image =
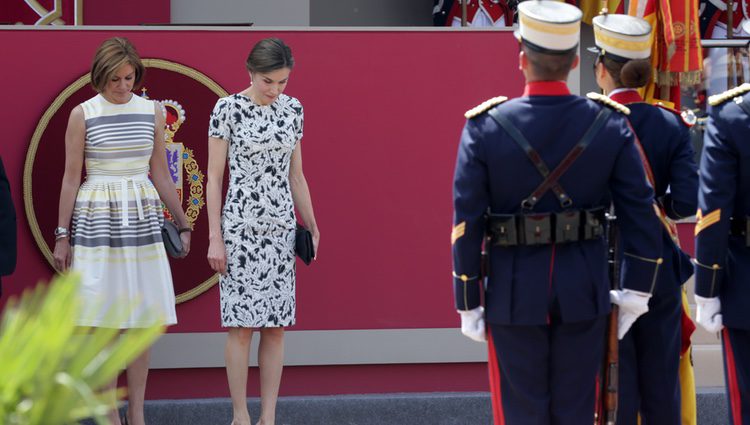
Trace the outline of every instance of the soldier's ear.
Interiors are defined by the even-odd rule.
[[[524,71],[528,66],[528,59],[523,50],[522,49],[519,53],[519,70]]]
[[[604,66],[603,62],[599,60],[597,60],[594,65],[594,73],[598,83],[600,78],[603,78],[606,71],[606,69]]]
[[[580,56],[578,55],[576,55],[573,61],[570,69],[572,70],[576,68],[580,63]]]

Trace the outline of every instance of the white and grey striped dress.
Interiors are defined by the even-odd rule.
[[[85,153],[86,181],[79,187],[72,218],[73,269],[82,275],[82,311],[78,324],[84,326],[119,328],[145,327],[156,321],[166,324],[176,324],[175,299],[170,268],[163,244],[160,229],[164,219],[162,205],[156,189],[148,178],[149,164],[154,144],[154,103],[135,94],[127,104],[111,104],[100,94],[82,104],[86,128]]]

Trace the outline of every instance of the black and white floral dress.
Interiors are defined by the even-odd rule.
[[[222,230],[227,256],[227,275],[220,278],[220,290],[222,327],[276,327],[293,325],[295,321],[295,256],[294,245],[296,221],[289,180],[290,159],[293,151],[302,136],[303,110],[299,100],[283,94],[269,105],[257,105],[247,96],[236,94],[218,100],[210,118],[209,137],[222,139],[228,143],[229,181],[222,216]]]

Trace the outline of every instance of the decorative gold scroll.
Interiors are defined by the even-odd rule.
[[[54,0],[54,5],[52,11],[48,10],[36,0],[24,0],[27,5],[41,18],[35,22],[35,25],[66,25],[66,22],[62,18],[62,0]],[[83,25],[83,0],[74,0],[74,25]]]

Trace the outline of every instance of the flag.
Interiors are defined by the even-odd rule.
[[[690,86],[700,83],[702,78],[702,50],[700,46],[700,30],[698,10],[698,0],[633,0],[630,4],[628,13],[633,16],[641,17],[652,25],[652,52],[651,59],[654,71],[653,82],[642,91],[643,98],[649,101],[659,99],[672,102],[679,110],[680,100],[679,85]]]
[[[694,372],[692,360],[692,348],[690,345],[690,337],[697,328],[690,318],[688,301],[686,288],[682,288],[682,338],[683,344],[680,358],[679,373],[681,392],[681,421],[682,425],[697,425],[697,416],[696,393]]]

